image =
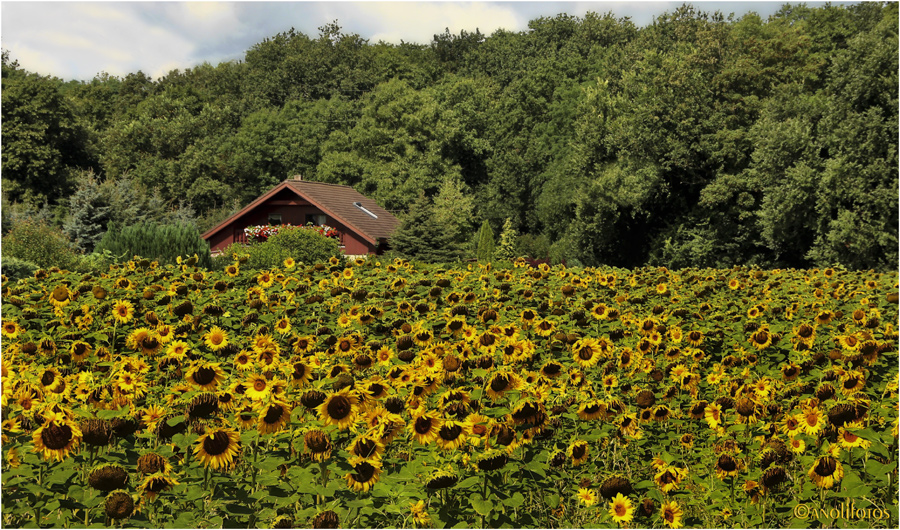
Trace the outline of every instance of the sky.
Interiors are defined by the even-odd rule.
[[[552,17],[562,13],[579,16],[591,11],[601,14],[610,12],[617,17],[629,17],[638,27],[651,23],[655,17],[678,8],[683,1],[575,2],[536,1],[532,2],[379,2],[375,1],[285,2],[223,2],[207,1],[185,2],[52,2],[30,1],[0,1],[0,46],[26,70],[69,80],[87,81],[102,73],[123,77],[140,70],[155,79],[174,69],[186,69],[205,62],[215,65],[225,61],[242,60],[246,51],[258,42],[292,28],[312,37],[319,35],[318,28],[336,20],[344,33],[355,33],[372,43],[383,41],[396,44],[403,42],[426,44],[446,28],[456,35],[462,30],[490,35],[496,30],[525,31],[528,21],[544,16]],[[740,16],[752,10],[764,18],[777,11],[785,2],[753,2],[693,1],[693,5],[700,10]],[[805,2],[811,7],[825,2]]]

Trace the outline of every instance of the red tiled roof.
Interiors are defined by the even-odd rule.
[[[310,181],[296,180],[288,180],[286,185],[330,216],[339,220],[374,243],[380,238],[388,238],[401,222],[390,213],[382,208],[373,200],[364,196],[351,187],[347,186]],[[375,217],[368,214],[362,208],[372,213]],[[357,207],[357,202],[363,208]]]
[[[375,201],[364,196],[351,187],[342,185],[290,179],[283,182],[268,191],[235,214],[205,233],[202,237],[208,239],[219,231],[261,204],[281,190],[286,188],[291,190],[331,217],[336,219],[350,228],[373,244],[377,244],[379,238],[388,238],[401,222],[389,212],[380,207]],[[369,215],[363,208],[375,215]],[[362,208],[358,207],[355,203],[359,203]]]

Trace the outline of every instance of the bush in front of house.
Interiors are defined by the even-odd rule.
[[[225,256],[245,256],[246,260],[241,267],[247,269],[269,269],[277,267],[283,267],[284,261],[289,257],[298,263],[310,264],[326,261],[333,256],[341,256],[340,249],[338,243],[334,238],[321,235],[316,231],[302,227],[281,228],[264,242],[245,245],[235,243],[223,250]]]
[[[174,264],[179,256],[186,257],[198,255],[198,266],[207,268],[211,265],[209,245],[202,237],[195,226],[182,222],[167,224],[152,222],[142,222],[120,229],[114,225],[110,227],[97,246],[94,252],[103,253],[108,250],[113,255],[128,258],[136,255],[147,259],[156,260],[161,264]]]
[[[10,258],[26,261],[42,268],[58,267],[67,270],[75,270],[79,262],[79,254],[72,249],[69,241],[61,231],[41,221],[29,220],[24,220],[16,223],[12,229],[2,240],[2,253],[4,261]]]

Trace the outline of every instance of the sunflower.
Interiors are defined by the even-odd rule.
[[[358,435],[351,443],[348,450],[353,456],[369,460],[380,460],[385,450],[385,445],[375,438],[368,435]]]
[[[620,493],[610,501],[609,508],[609,513],[613,520],[615,522],[619,524],[627,524],[633,519],[634,508],[630,500]]]
[[[716,463],[716,473],[717,477],[724,480],[724,478],[729,476],[733,477],[737,475],[740,469],[740,462],[732,456],[728,454],[721,454]]]
[[[514,372],[504,370],[496,372],[488,381],[487,384],[486,393],[492,401],[496,401],[502,398],[505,393],[522,388],[523,383],[520,377]]]
[[[838,459],[832,456],[823,456],[818,458],[808,472],[810,479],[819,487],[825,489],[831,489],[834,485],[842,480],[844,474],[842,465]]]
[[[291,407],[286,403],[277,399],[272,399],[258,407],[259,413],[257,424],[257,428],[260,433],[264,434],[276,432],[284,428],[286,424],[290,422],[291,412]]]
[[[4,320],[2,323],[2,336],[11,339],[16,339],[23,330],[16,321],[10,320]]]
[[[349,464],[354,470],[344,476],[349,487],[358,492],[368,492],[373,485],[377,482],[382,471],[382,465],[380,461],[361,458],[359,457],[354,457],[349,460]]]
[[[44,413],[44,424],[33,432],[32,437],[35,452],[41,452],[45,460],[53,460],[62,461],[79,445],[82,439],[82,432],[77,424],[68,419],[64,414],[51,411]]]
[[[132,320],[134,313],[134,306],[129,300],[116,300],[113,305],[113,315],[118,323],[127,323]]]
[[[142,483],[138,488],[148,499],[152,500],[160,493],[171,489],[180,483],[163,472],[158,472],[146,477]]]
[[[805,441],[799,438],[791,438],[789,441],[788,446],[791,451],[796,454],[800,454],[804,452],[806,447]]]
[[[597,503],[597,496],[596,492],[592,489],[586,488],[579,488],[576,496],[581,503],[585,506],[591,506]]]
[[[598,363],[602,355],[601,347],[597,339],[589,338],[584,338],[577,341],[572,345],[573,358],[578,364],[584,368],[588,368]]]
[[[330,458],[333,447],[330,437],[326,432],[318,429],[314,429],[307,432],[304,436],[304,443],[313,461],[318,462],[323,462]]]
[[[451,451],[459,447],[464,444],[470,431],[470,425],[466,422],[461,422],[453,420],[443,420],[435,439],[438,447],[445,451]]]
[[[316,343],[316,337],[312,335],[296,337],[292,343],[293,352],[299,354],[309,352],[315,349]]]
[[[749,342],[758,350],[764,350],[772,344],[772,334],[767,328],[762,327],[750,335]]]
[[[429,515],[427,512],[424,499],[410,505],[410,513],[416,526],[423,527],[427,527],[431,526],[431,520]]]
[[[587,461],[589,457],[589,446],[587,442],[583,440],[574,440],[569,446],[567,450],[567,454],[572,460],[572,466],[578,466]]]
[[[289,317],[284,316],[275,322],[274,328],[276,332],[282,335],[286,334],[286,333],[290,332],[291,328],[291,323]]]
[[[181,340],[175,340],[168,345],[166,349],[166,355],[171,358],[178,360],[183,360],[190,349],[188,344]]]
[[[204,335],[205,343],[209,349],[215,352],[223,349],[229,344],[227,334],[227,332],[215,325],[208,333]]]
[[[688,333],[687,338],[689,344],[694,347],[699,347],[703,343],[704,339],[704,334],[698,330],[694,330]]]
[[[194,451],[195,456],[206,468],[211,467],[215,469],[226,469],[231,467],[235,457],[240,451],[240,435],[234,429],[226,428],[217,428],[206,431],[197,441]]]
[[[225,380],[225,375],[220,366],[221,363],[214,363],[194,362],[188,370],[185,378],[188,383],[199,387],[204,390],[213,391],[217,388],[218,384]]]
[[[848,371],[841,377],[840,390],[845,395],[850,396],[862,390],[865,386],[866,380],[862,372],[853,370],[852,371]]]
[[[661,508],[660,517],[668,528],[679,528],[683,526],[682,519],[683,515],[683,511],[674,500],[667,503],[663,504]]]
[[[421,444],[426,445],[437,439],[442,423],[436,411],[430,411],[416,410],[411,413],[411,420],[408,426],[409,431],[415,440]]]
[[[840,446],[848,450],[856,447],[860,447],[867,449],[871,446],[871,442],[860,437],[844,427],[840,427],[838,430],[838,442]],[[858,424],[848,423],[845,427],[860,427]]]
[[[605,416],[607,411],[606,403],[598,399],[593,399],[582,403],[577,410],[578,417],[583,420],[594,420],[599,419]]]
[[[262,375],[254,373],[255,374],[250,374],[244,382],[246,389],[244,393],[247,397],[254,401],[261,401],[270,395],[272,391],[271,385],[268,379]]]
[[[320,421],[325,425],[335,425],[341,430],[347,429],[356,422],[358,409],[359,400],[356,394],[346,389],[336,392],[334,392],[326,396],[325,401],[320,404],[317,408]]]
[[[825,413],[816,407],[805,407],[800,414],[800,426],[805,433],[811,436],[817,436],[819,432],[824,429],[826,418]]]
[[[678,488],[681,481],[686,475],[687,471],[683,469],[668,465],[663,462],[657,468],[657,472],[654,476],[654,481],[661,492],[665,494]]]
[[[707,405],[704,411],[704,416],[705,420],[709,425],[713,430],[721,423],[722,419],[722,410],[721,406],[717,403],[713,403]]]

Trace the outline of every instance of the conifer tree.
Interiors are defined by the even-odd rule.
[[[397,251],[411,258],[427,262],[436,263],[452,262],[459,259],[459,249],[455,242],[456,234],[453,226],[442,226],[435,217],[431,201],[422,191],[391,239],[391,246]]]
[[[88,253],[92,251],[107,230],[107,225],[110,219],[111,207],[108,197],[103,192],[93,173],[87,173],[79,183],[78,187],[69,200],[70,215],[63,225],[63,230],[77,249]]]
[[[495,258],[499,260],[511,260],[515,257],[516,249],[516,243],[518,234],[513,225],[511,218],[507,217],[505,221],[501,232],[499,245],[495,253]]]
[[[493,232],[487,220],[485,220],[476,235],[475,244],[476,242],[476,256],[479,261],[490,261],[494,259],[495,242],[494,239]]]

